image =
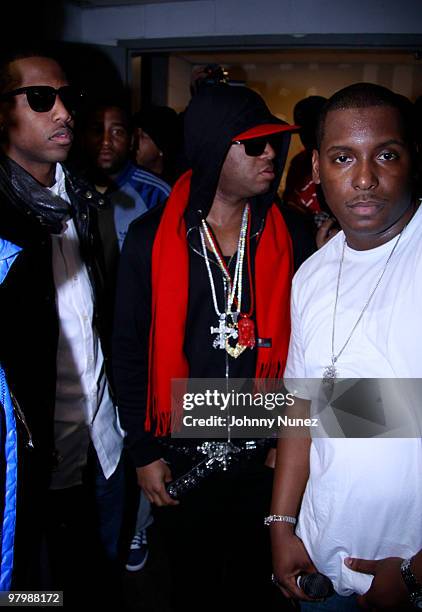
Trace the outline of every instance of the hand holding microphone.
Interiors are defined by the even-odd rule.
[[[312,573],[308,574],[302,574],[298,576],[297,583],[298,587],[302,589],[307,596],[313,599],[324,599],[331,596],[334,592],[332,581],[326,576],[320,573]]]
[[[332,594],[334,590],[331,581],[327,576],[320,574],[311,559],[302,541],[294,532],[290,525],[284,525],[271,531],[274,573],[272,577],[273,583],[278,586],[287,599],[294,598],[300,600],[313,600],[325,598]]]
[[[296,582],[298,587],[302,589],[306,596],[312,599],[317,599],[319,600],[324,599],[333,595],[334,591],[333,585],[330,579],[325,575],[318,573],[310,573],[308,574],[303,574],[299,575]],[[282,585],[273,573],[272,582],[277,586],[282,587]]]

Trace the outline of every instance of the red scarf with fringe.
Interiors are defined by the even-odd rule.
[[[145,427],[148,432],[155,423],[155,435],[161,436],[170,434],[171,418],[171,380],[189,377],[189,366],[183,350],[186,322],[189,285],[189,259],[184,212],[188,203],[191,174],[190,170],[177,181],[166,205],[155,237],[152,254],[152,315],[149,346],[148,400]],[[271,348],[257,347],[256,378],[280,378],[284,371],[290,336],[290,294],[292,274],[292,258],[290,237],[281,213],[274,203],[268,210],[263,231],[258,240],[255,258],[255,278],[256,330],[258,338],[271,339]]]

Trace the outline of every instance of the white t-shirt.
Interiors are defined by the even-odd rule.
[[[379,559],[391,556],[408,557],[422,549],[422,442],[420,438],[363,439],[349,438],[316,438],[312,441],[310,457],[310,474],[300,512],[297,531],[318,570],[331,578],[338,594],[365,593],[369,588],[373,577],[352,571],[343,564],[344,558],[349,556],[367,559]],[[340,378],[422,378],[422,213],[421,206],[405,229],[369,306],[336,365]],[[292,304],[292,333],[285,375],[287,379],[322,378],[324,370],[331,362],[331,338],[336,287],[345,234],[341,232],[302,265],[293,281]],[[336,317],[335,353],[339,351],[345,342],[378,280],[397,237],[383,245],[367,251],[356,251],[346,246]]]

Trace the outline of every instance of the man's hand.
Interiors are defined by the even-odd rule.
[[[363,609],[372,610],[400,610],[413,609],[409,601],[409,594],[400,572],[400,566],[403,559],[396,557],[392,557],[379,560],[366,560],[354,558],[346,558],[344,562],[347,567],[355,571],[367,574],[373,575],[374,579],[369,590],[363,595],[358,597],[358,603]]]
[[[276,449],[271,447],[268,451],[264,465],[267,467],[274,469],[276,460]]]
[[[318,571],[313,564],[301,540],[294,533],[291,525],[276,523],[270,527],[271,533],[273,556],[273,572],[279,583],[279,587],[286,598],[295,598],[308,601],[316,601],[306,596],[297,585],[296,581],[298,576],[303,573],[314,573]]]
[[[177,500],[172,499],[168,494],[164,485],[172,480],[172,475],[170,469],[166,463],[160,459],[153,462],[145,466],[136,468],[138,484],[144,491],[148,500],[158,506],[173,505],[180,504]]]
[[[340,230],[337,225],[337,221],[333,218],[329,218],[321,224],[317,231],[316,236],[316,244],[318,249],[325,245],[331,238],[337,234]]]

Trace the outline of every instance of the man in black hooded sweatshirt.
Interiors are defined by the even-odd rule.
[[[267,444],[257,444],[253,451],[247,451],[244,442],[237,440],[237,462],[205,479],[178,500],[170,496],[164,485],[185,472],[187,459],[194,463],[195,449],[205,441],[170,439],[170,379],[205,378],[280,378],[283,374],[290,333],[289,299],[293,260],[290,238],[280,210],[274,201],[286,158],[292,127],[274,117],[258,94],[246,88],[223,85],[201,90],[192,100],[185,114],[185,147],[191,170],[178,180],[165,207],[158,208],[131,225],[123,248],[117,293],[114,341],[114,370],[121,421],[127,433],[127,445],[135,465],[139,484],[157,508],[156,519],[168,546],[175,589],[175,609],[215,609],[219,604],[245,610],[254,609],[257,601],[268,606],[268,590],[271,596],[269,552],[262,518],[268,513],[273,472],[264,464],[272,452]],[[221,334],[209,329],[221,327]]]

